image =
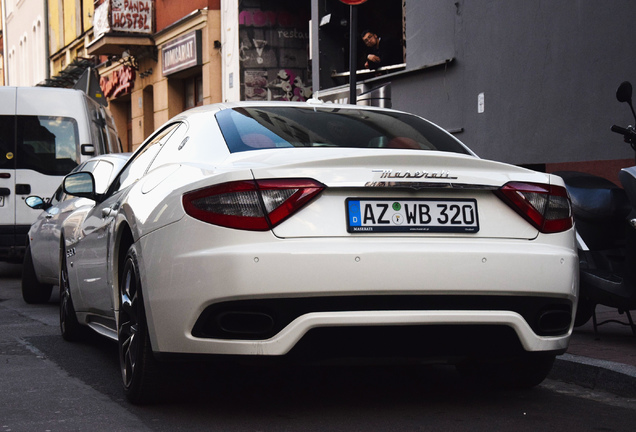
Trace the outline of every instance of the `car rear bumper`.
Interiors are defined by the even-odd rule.
[[[368,298],[374,296],[465,299],[479,297],[499,298],[540,297],[564,305],[570,317],[574,315],[578,285],[578,258],[574,249],[572,232],[540,237],[541,241],[470,239],[349,237],[293,240],[277,239],[269,233],[246,233],[239,231],[212,229],[190,237],[182,221],[143,237],[141,241],[142,280],[153,350],[158,353],[247,355],[281,356],[287,354],[314,328],[375,328],[437,326],[502,326],[513,330],[524,351],[561,351],[566,350],[572,327],[571,322],[557,335],[540,335],[521,311],[505,307],[477,309],[473,307],[432,309],[413,304],[413,311],[402,305],[398,311],[375,307],[365,310],[311,310],[294,317],[272,335],[268,334],[262,338],[252,336],[214,337],[195,330],[208,309],[219,304],[261,299],[275,302],[280,299]],[[161,247],[170,243],[169,251]],[[233,236],[228,242],[225,235]]]

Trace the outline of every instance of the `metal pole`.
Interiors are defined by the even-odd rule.
[[[357,55],[357,11],[356,6],[350,5],[350,26],[349,49],[350,53],[349,60],[350,82],[350,89],[349,104],[357,104],[356,85],[356,75],[357,63],[356,59]]]

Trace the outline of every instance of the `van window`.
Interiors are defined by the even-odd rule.
[[[111,153],[119,153],[122,151],[121,146],[121,144],[118,136],[115,130],[111,127],[107,127],[108,139],[108,152]]]
[[[77,166],[79,158],[78,152],[79,146],[79,134],[77,122],[74,118],[43,116],[19,116],[17,127],[17,145],[16,152],[17,168],[34,170],[47,175],[65,175]]]
[[[107,138],[104,121],[100,119],[91,121],[91,131],[93,142],[95,146],[97,154],[101,154],[106,153],[108,136]]]
[[[0,168],[9,169],[14,168],[14,153],[15,131],[15,116],[0,116]]]

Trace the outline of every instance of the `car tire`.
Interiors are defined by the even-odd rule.
[[[556,355],[551,353],[526,353],[519,356],[501,361],[467,361],[456,366],[461,375],[472,383],[482,386],[492,386],[499,388],[528,389],[536,386],[545,380],[552,368]]]
[[[59,308],[60,316],[60,328],[62,336],[65,341],[74,342],[83,340],[88,333],[88,329],[80,324],[78,320],[72,299],[68,274],[67,260],[64,248],[60,249],[60,270],[59,274],[60,304]]]
[[[43,284],[38,281],[34,268],[30,245],[27,245],[23,262],[22,279],[21,286],[23,299],[26,303],[31,304],[46,303],[50,299],[53,286],[49,284]]]
[[[134,244],[128,250],[124,263],[119,285],[120,289],[119,295],[120,299],[118,314],[118,338],[120,366],[124,390],[127,400],[134,404],[143,404],[154,401],[157,396],[160,379],[159,366],[153,355],[148,330],[143,301],[137,251]]]

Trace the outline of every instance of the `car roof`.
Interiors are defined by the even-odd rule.
[[[127,153],[109,153],[100,155],[93,157],[87,161],[87,162],[91,160],[106,160],[110,159],[113,160],[117,159],[126,160],[133,154],[129,152],[125,152]]]
[[[261,107],[265,108],[272,107],[292,107],[309,109],[314,108],[348,110],[365,110],[387,112],[403,112],[391,109],[364,105],[338,104],[321,101],[317,99],[311,99],[305,102],[269,101],[250,101],[224,102],[196,107],[183,112],[172,118],[169,122],[179,119],[186,119],[191,116],[203,113],[214,113],[228,109]]]

